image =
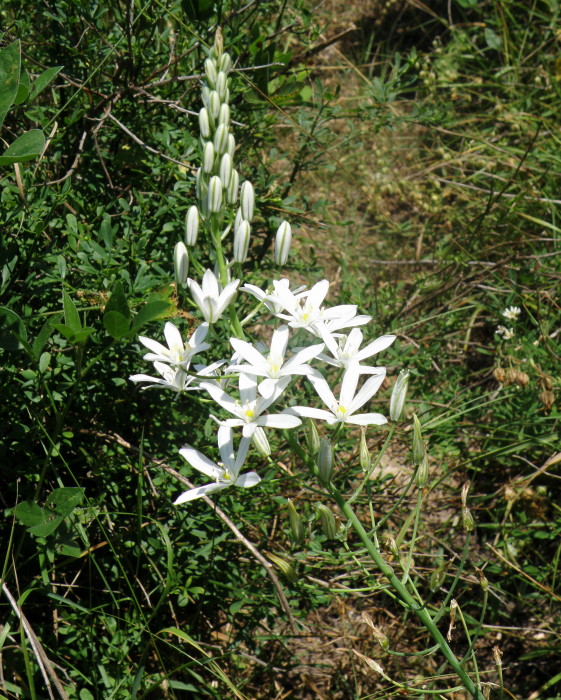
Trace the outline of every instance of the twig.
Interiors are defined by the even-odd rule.
[[[561,596],[557,595],[555,592],[532,577],[516,565],[511,562],[505,557],[489,543],[486,543],[486,546],[503,562],[516,571],[522,576],[531,582],[537,587],[558,601],[561,601]]]

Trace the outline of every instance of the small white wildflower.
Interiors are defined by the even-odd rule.
[[[521,307],[511,306],[505,309],[502,314],[505,319],[510,322],[516,322],[521,314]]]
[[[495,333],[500,336],[505,340],[509,340],[514,337],[515,333],[514,329],[505,327],[506,326],[499,325],[496,330]]]

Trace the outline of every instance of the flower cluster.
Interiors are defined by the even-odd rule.
[[[509,306],[503,311],[502,315],[509,323],[516,323],[521,313],[520,307],[514,306]],[[511,340],[515,335],[515,331],[513,327],[506,327],[502,325],[498,325],[495,333],[505,340]]]

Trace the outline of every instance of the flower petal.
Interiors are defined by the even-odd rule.
[[[220,484],[214,483],[191,489],[181,494],[173,503],[173,505],[180,505],[186,502],[188,502],[203,496],[226,488],[232,484],[226,483],[222,483]]]

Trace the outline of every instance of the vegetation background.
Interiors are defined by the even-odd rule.
[[[425,646],[415,620],[385,596],[379,573],[345,539],[326,537],[300,467],[282,442],[275,446],[284,472],[267,471],[258,492],[222,494],[215,511],[203,502],[172,508],[180,486],[171,469],[191,478],[176,449],[183,441],[204,446],[210,427],[190,401],[135,389],[126,378],[144,369],[137,333],[158,336],[166,318],[191,327],[190,309],[178,308],[171,255],[194,195],[201,65],[219,24],[237,67],[232,91],[238,162],[259,193],[259,215],[251,265],[259,282],[273,276],[268,249],[279,218],[289,217],[297,232],[288,272],[298,281],[332,280],[331,302],[355,303],[374,316],[377,334],[394,332],[400,339],[384,357],[392,379],[403,366],[411,370],[409,414],[358,508],[382,516],[395,504],[411,474],[411,413],[417,412],[430,445],[431,479],[415,536],[416,497],[405,500],[383,527],[405,555],[414,543],[413,575],[439,605],[453,583],[486,682],[501,682],[493,646],[501,649],[504,696],[533,699],[561,698],[560,449],[561,229],[559,219],[561,27],[559,0],[479,0],[359,2],[161,0],[44,0],[32,4],[6,0],[1,4],[0,115],[4,116],[0,221],[1,325],[2,594],[0,600],[0,689],[6,698],[225,698],[361,698],[414,697],[375,674],[352,650],[379,660],[389,677],[415,686],[446,673],[438,657],[419,654]],[[357,444],[351,441],[337,463],[338,484],[350,490],[356,478]],[[286,508],[290,496],[307,524],[305,541],[292,542]],[[460,489],[467,480],[476,527],[470,538],[462,529]],[[398,656],[381,650],[362,616],[365,611],[383,628]],[[468,650],[461,628],[452,636],[457,655]],[[502,312],[512,305],[522,309],[517,322],[507,322]],[[478,569],[489,582],[488,602],[479,583]],[[373,455],[383,438],[371,435]]]

